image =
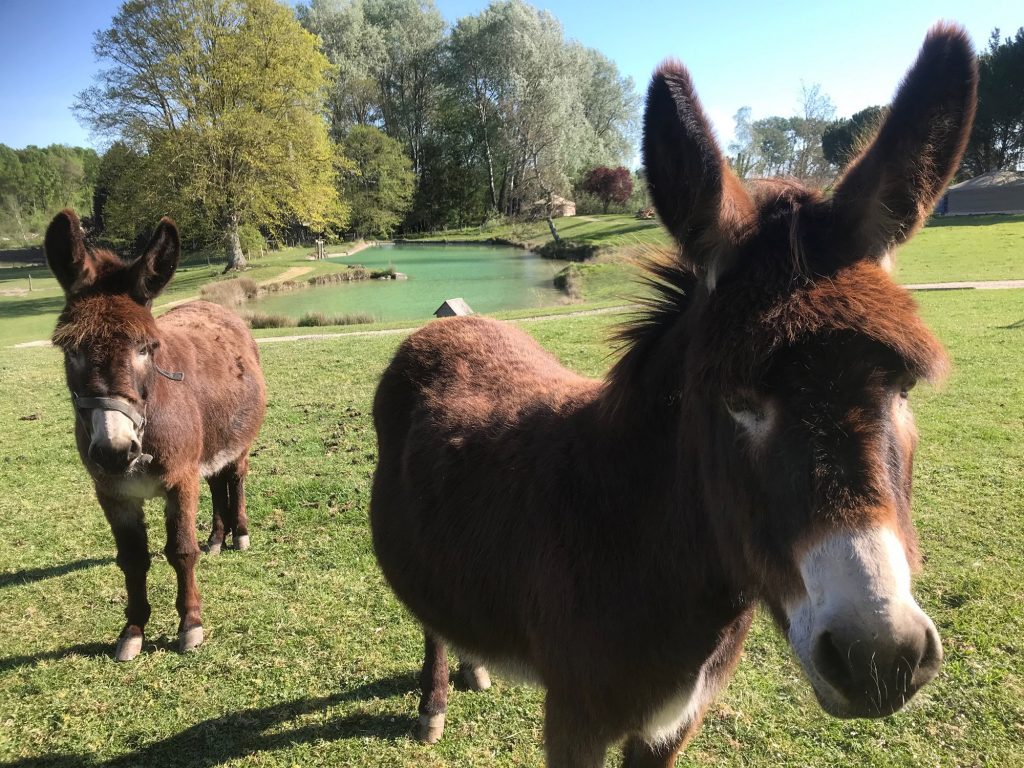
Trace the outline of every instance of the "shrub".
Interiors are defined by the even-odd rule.
[[[554,286],[559,290],[566,294],[571,300],[576,301],[582,299],[583,289],[583,282],[581,273],[579,267],[575,264],[570,264],[554,276]]]
[[[365,267],[357,265],[350,265],[347,270],[320,275],[309,278],[307,282],[310,286],[321,286],[334,284],[342,282],[349,282],[369,279],[371,275]]]
[[[369,274],[371,279],[396,279],[396,271],[393,265],[389,265],[386,269],[373,271]]]
[[[283,315],[258,312],[254,312],[243,315],[250,328],[255,329],[294,327],[298,324],[296,319]]]
[[[239,306],[248,300],[256,297],[259,292],[259,287],[255,280],[247,277],[236,277],[230,279],[211,283],[204,286],[200,289],[200,298],[228,307]]]
[[[360,324],[365,324],[374,322],[374,317],[369,313],[364,312],[335,315],[330,315],[320,312],[307,312],[299,319],[297,323],[299,327],[338,326]]]

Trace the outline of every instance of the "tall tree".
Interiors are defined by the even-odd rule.
[[[822,150],[826,160],[838,168],[843,168],[862,148],[874,134],[885,115],[887,108],[879,106],[870,106],[849,117],[833,121],[825,129],[822,135]]]
[[[628,169],[624,167],[610,168],[606,166],[598,166],[587,173],[581,186],[583,190],[595,196],[602,201],[604,214],[608,212],[609,207],[612,202],[623,204],[628,201],[633,191],[632,177]]]
[[[980,75],[977,112],[972,133],[962,167],[961,176],[968,177],[995,170],[1024,170],[1024,28],[1020,28],[1013,37],[1001,39],[999,29],[993,30],[988,49],[979,56]]]
[[[341,145],[348,163],[341,176],[345,195],[352,205],[351,229],[359,237],[390,237],[410,207],[413,195],[415,179],[409,158],[404,154],[402,145],[372,126],[354,126]]]
[[[238,230],[248,224],[273,229],[295,220],[317,230],[341,224],[346,216],[336,190],[336,153],[321,115],[329,66],[316,38],[300,26],[289,9],[273,0],[127,0],[113,19],[111,27],[96,34],[94,52],[105,65],[97,77],[98,83],[79,94],[75,112],[95,133],[122,140],[146,158],[142,170],[146,185],[161,202],[160,211],[198,222],[205,218],[209,226],[222,233],[229,269],[245,267]]]
[[[331,111],[335,135],[344,136],[351,125],[375,125],[404,144],[417,174],[421,173],[423,144],[429,131],[439,97],[439,59],[444,33],[444,20],[431,0],[312,0],[309,5],[300,5],[297,10],[300,21],[308,30],[322,37],[327,54],[339,68],[331,96]]]
[[[834,170],[824,156],[822,146],[822,135],[834,116],[835,110],[829,97],[816,85],[801,87],[799,113],[790,117],[772,116],[752,121],[749,107],[742,107],[734,116],[736,126],[735,139],[728,147],[733,154],[732,165],[741,176],[763,176],[788,175],[822,185],[833,175]]]

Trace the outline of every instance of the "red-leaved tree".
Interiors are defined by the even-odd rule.
[[[611,203],[615,202],[621,204],[627,202],[633,190],[632,176],[626,167],[611,168],[604,166],[598,166],[589,171],[584,179],[583,186],[584,191],[592,194],[602,201],[606,214]]]

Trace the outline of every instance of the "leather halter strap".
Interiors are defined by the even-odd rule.
[[[75,407],[80,411],[84,409],[100,409],[120,412],[131,420],[137,431],[141,432],[146,424],[146,418],[125,400],[119,398],[101,397],[80,397],[75,394],[74,399]]]
[[[164,370],[153,361],[153,366],[157,373],[173,381],[182,381],[184,377],[184,372],[175,372]]]

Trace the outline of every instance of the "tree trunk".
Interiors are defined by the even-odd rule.
[[[227,262],[224,272],[235,270],[243,270],[248,266],[241,248],[239,233],[239,222],[237,214],[231,214],[228,218],[227,226],[225,232],[225,239]]]
[[[560,244],[561,242],[560,238],[556,230],[550,211],[547,217],[547,222],[551,233],[556,245]]]

